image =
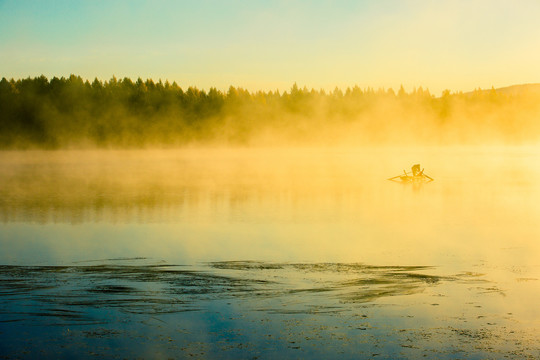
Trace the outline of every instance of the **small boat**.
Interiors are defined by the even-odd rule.
[[[402,171],[405,173],[393,177],[388,179],[388,180],[401,183],[421,183],[434,181],[434,179],[424,173],[424,169],[420,170],[420,164],[416,164],[412,166],[410,173],[404,170]]]

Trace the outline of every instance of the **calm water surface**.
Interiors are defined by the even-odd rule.
[[[159,358],[405,358],[540,358],[540,159],[540,147],[433,147],[429,148],[284,149],[250,149],[16,152],[0,152],[0,356],[9,358],[134,357]],[[418,162],[435,181],[427,184],[398,184],[385,180],[406,170]]]

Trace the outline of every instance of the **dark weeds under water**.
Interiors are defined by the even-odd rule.
[[[519,353],[525,359],[535,348],[526,341],[534,339],[534,335],[506,331],[504,326],[486,327],[473,322],[496,323],[492,313],[477,317],[477,302],[470,305],[474,312],[467,319],[472,325],[466,325],[447,315],[453,291],[463,286],[474,289],[482,296],[497,296],[483,291],[486,286],[494,288],[481,274],[467,272],[450,276],[436,275],[438,268],[429,266],[378,266],[350,263],[280,263],[249,261],[212,262],[191,266],[146,263],[146,259],[124,259],[96,260],[65,266],[0,266],[0,355],[6,358],[92,358],[99,355],[108,358],[265,358],[328,358],[338,355],[342,358],[387,358],[416,358],[431,354],[441,359],[470,354],[496,358]],[[424,314],[431,309],[441,312],[426,319]],[[519,339],[522,345],[508,344]],[[470,337],[478,332],[482,337]],[[451,290],[445,295],[445,287]]]
[[[268,298],[293,296],[302,293],[325,293],[326,301],[333,302],[337,299],[352,302],[373,302],[382,297],[404,295],[420,292],[427,286],[433,286],[442,281],[455,281],[461,277],[445,277],[421,273],[434,268],[425,266],[372,266],[360,264],[315,263],[214,262],[201,269],[175,265],[124,265],[114,264],[59,266],[0,266],[0,295],[3,305],[3,314],[14,320],[26,321],[34,315],[75,318],[71,315],[76,307],[79,314],[93,307],[114,307],[126,312],[151,314],[155,313],[200,310],[206,301],[225,299],[236,297],[246,298],[263,296]],[[20,300],[33,302],[27,313],[19,311],[16,317],[11,309],[13,303]],[[303,281],[297,282],[290,279],[300,274]]]

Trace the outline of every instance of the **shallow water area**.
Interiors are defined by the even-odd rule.
[[[0,185],[0,355],[9,358],[109,357],[194,358],[300,358],[420,358],[540,358],[540,312],[536,306],[540,288],[540,147],[471,147],[219,149],[1,152]],[[435,181],[424,184],[398,184],[385,180],[419,163]]]

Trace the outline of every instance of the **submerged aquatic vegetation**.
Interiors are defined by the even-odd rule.
[[[457,352],[482,356],[520,354],[526,357],[535,352],[530,345],[535,338],[516,329],[509,334],[504,329],[513,320],[510,314],[506,320],[483,310],[474,302],[461,309],[462,314],[453,314],[452,305],[457,299],[453,293],[467,287],[483,297],[497,295],[482,289],[497,287],[481,275],[468,272],[452,275],[436,275],[438,268],[429,266],[377,266],[355,263],[277,263],[253,261],[214,262],[193,266],[150,264],[144,259],[106,260],[94,265],[80,264],[64,266],[0,266],[0,335],[3,339],[0,354],[8,357],[29,358],[39,353],[42,358],[54,358],[70,352],[81,358],[96,356],[138,356],[151,348],[152,356],[236,358],[250,356],[272,357],[278,354],[294,357],[326,358],[337,351],[344,359],[377,354],[391,358],[399,357],[412,358],[430,354],[442,358],[453,358]],[[422,316],[431,307],[437,316],[429,318]],[[521,337],[521,345],[513,345],[510,353],[508,345]],[[453,339],[449,346],[441,346],[443,340]],[[475,324],[471,329],[467,322]]]
[[[419,266],[371,266],[360,264],[323,263],[319,264],[246,262],[215,262],[203,269],[191,269],[184,266],[168,265],[117,265],[113,264],[62,266],[0,266],[0,294],[4,306],[12,306],[11,302],[22,297],[34,300],[37,309],[49,309],[51,304],[56,306],[54,311],[42,313],[55,316],[60,308],[70,313],[75,308],[82,310],[96,306],[121,307],[121,311],[151,313],[163,311],[170,312],[200,309],[202,302],[237,297],[247,298],[260,296],[285,298],[302,293],[324,293],[328,303],[332,303],[337,299],[360,302],[375,301],[379,298],[410,294],[421,291],[426,286],[434,286],[440,281],[453,281],[459,278],[430,275],[411,271],[425,271],[434,268]],[[294,280],[300,273],[303,280],[298,282]]]

